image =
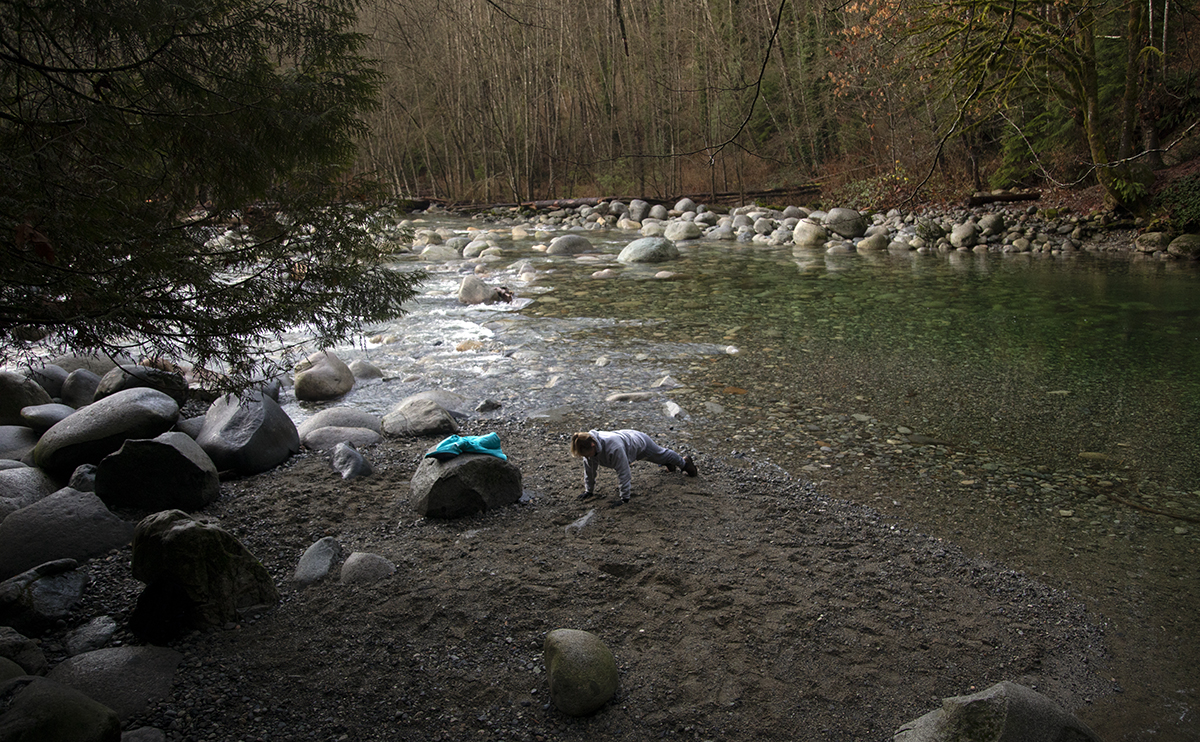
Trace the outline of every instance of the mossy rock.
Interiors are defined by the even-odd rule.
[[[611,699],[617,690],[618,679],[616,662],[611,652],[598,637],[588,632],[568,629],[556,629],[547,635],[543,646],[552,702],[562,712],[571,716],[585,716],[595,712]]]

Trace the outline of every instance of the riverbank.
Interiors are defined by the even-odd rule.
[[[528,502],[450,523],[420,519],[407,506],[407,482],[429,442],[389,440],[368,451],[377,473],[344,483],[319,455],[300,456],[275,471],[223,485],[223,497],[206,512],[239,537],[265,564],[282,588],[282,604],[239,624],[186,638],[177,648],[184,654],[172,697],[135,722],[168,730],[168,739],[305,739],[404,740],[769,739],[885,740],[903,723],[939,706],[940,700],[1009,679],[1035,688],[1086,718],[1115,688],[1104,667],[1104,629],[1078,598],[816,487],[739,454],[695,450],[664,432],[663,441],[695,453],[702,472],[694,480],[641,463],[634,467],[635,500],[623,509],[579,501],[581,466],[566,454],[566,434],[587,421],[568,417],[554,424],[492,420],[506,453],[522,470]],[[591,718],[570,719],[549,707],[540,647],[545,633],[560,626],[593,631],[612,648],[622,673],[617,699]],[[331,534],[349,551],[377,552],[399,566],[395,575],[371,586],[344,586],[331,579],[301,590],[288,582],[298,557],[312,541]],[[97,580],[87,608],[123,614],[133,588],[119,556]],[[613,495],[616,481],[601,474],[599,493]]]

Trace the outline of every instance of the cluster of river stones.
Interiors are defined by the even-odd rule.
[[[184,372],[131,363],[119,365],[88,358],[62,358],[25,373],[0,371],[0,738],[74,741],[122,739],[122,724],[168,696],[181,654],[164,646],[193,630],[220,627],[275,605],[281,598],[269,572],[234,536],[205,518],[192,516],[219,497],[221,478],[248,476],[273,469],[304,448],[324,453],[345,479],[371,475],[371,466],[358,451],[384,436],[437,437],[456,434],[464,399],[433,391],[403,399],[383,417],[347,407],[331,407],[296,425],[278,403],[280,383],[214,398],[207,408],[197,404]],[[423,517],[455,517],[517,502],[523,493],[519,468],[495,456],[467,454],[444,460],[425,457],[412,478],[410,504]],[[64,642],[70,657],[50,668],[35,639],[68,623],[89,585],[89,562],[132,544],[132,575],[146,585],[129,614],[128,627],[146,646],[110,646],[119,628],[115,619],[103,615],[72,631]],[[342,397],[356,384],[379,379],[378,368],[356,364],[359,375],[333,353],[320,352],[298,365],[291,383],[297,399],[320,401]],[[602,706],[591,684],[571,681],[594,654],[591,640],[567,635],[548,640],[547,653],[561,669],[549,675],[553,699],[565,711]],[[335,539],[325,538],[312,545],[298,562],[292,581],[302,588],[328,576],[343,553]],[[338,579],[349,586],[375,582],[395,572],[396,566],[380,555],[354,552],[343,559]],[[124,739],[166,739],[160,729],[126,731]]]
[[[619,230],[638,233],[643,237],[621,253],[622,262],[662,262],[676,257],[672,244],[695,240],[724,241],[836,253],[973,251],[978,252],[1063,254],[1080,251],[1129,251],[1162,258],[1200,259],[1200,234],[1176,234],[1147,230],[1125,242],[1093,239],[1113,226],[1113,215],[1106,213],[1081,215],[1030,206],[1018,209],[1006,204],[993,205],[989,210],[943,209],[917,213],[892,209],[885,213],[866,213],[842,207],[816,211],[793,205],[779,210],[753,205],[727,209],[699,204],[686,197],[670,207],[635,199],[627,203],[616,200],[552,210],[530,217],[493,212],[484,217],[516,222],[508,235],[495,231],[477,236],[457,235],[447,230],[418,229],[412,248],[429,260],[476,259],[483,262],[503,259],[503,239],[548,239],[547,254],[578,254],[595,250],[582,233],[592,230]]]

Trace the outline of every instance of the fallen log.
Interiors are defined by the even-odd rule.
[[[1013,202],[1039,200],[1041,196],[1040,192],[1033,191],[1019,192],[1011,192],[1008,191],[999,193],[977,193],[968,198],[968,206],[973,207],[999,202]]]

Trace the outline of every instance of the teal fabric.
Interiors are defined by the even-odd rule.
[[[464,454],[471,453],[491,455],[506,461],[508,457],[502,452],[499,436],[494,432],[480,436],[466,436],[452,435],[443,440],[424,456],[445,460]]]

